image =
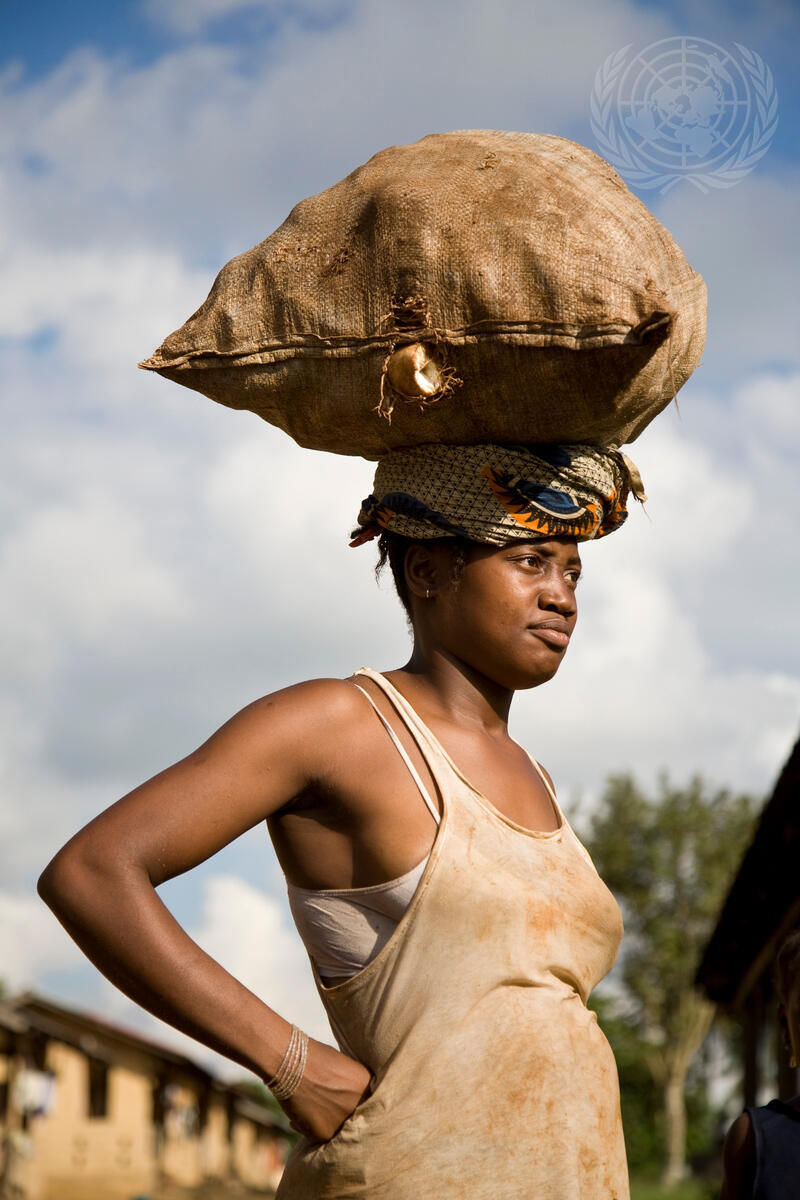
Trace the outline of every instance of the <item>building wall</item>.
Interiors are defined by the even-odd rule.
[[[81,1051],[59,1043],[51,1043],[48,1048],[46,1067],[55,1074],[56,1086],[53,1106],[47,1115],[28,1117],[31,1156],[18,1167],[19,1180],[32,1200],[60,1199],[75,1186],[87,1200],[103,1197],[113,1200],[147,1192],[154,1182],[156,1167],[151,1119],[151,1085],[148,1078],[126,1066],[111,1066],[108,1071],[107,1116],[89,1116],[88,1059]]]
[[[245,1184],[252,1184],[256,1182],[252,1177],[253,1170],[257,1165],[253,1162],[256,1139],[254,1130],[251,1124],[240,1120],[235,1120],[232,1129],[232,1155],[235,1177]]]
[[[185,1085],[172,1083],[168,1086],[169,1106],[165,1116],[160,1165],[164,1177],[170,1181],[185,1186],[195,1186],[204,1179],[203,1142],[199,1128],[199,1099],[196,1091]]]
[[[201,1136],[204,1171],[206,1178],[225,1180],[229,1178],[231,1167],[231,1149],[228,1137],[228,1119],[226,1105],[220,1100],[210,1102],[206,1126]]]
[[[233,1132],[233,1159],[237,1180],[246,1185],[256,1188],[267,1186],[277,1187],[285,1166],[284,1145],[266,1130],[256,1128],[252,1123],[239,1120],[234,1123]]]
[[[258,1188],[278,1184],[284,1157],[284,1140],[242,1116],[234,1116],[229,1137],[228,1092],[212,1092],[205,1111],[199,1083],[175,1080],[166,1084],[166,1104],[163,1127],[157,1130],[153,1120],[153,1097],[157,1064],[141,1054],[120,1050],[119,1061],[94,1067],[94,1116],[90,1115],[90,1056],[78,1049],[52,1039],[47,1046],[44,1068],[56,1078],[52,1100],[45,1114],[22,1117],[9,1106],[6,1127],[14,1130],[10,1182],[23,1189],[24,1200],[123,1200],[152,1193],[159,1184],[171,1183],[192,1187],[207,1179],[236,1180]],[[24,1067],[22,1060],[0,1056],[0,1081],[13,1075]],[[105,1074],[106,1090],[96,1084]]]

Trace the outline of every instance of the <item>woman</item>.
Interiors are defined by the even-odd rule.
[[[508,736],[507,721],[513,693],[546,683],[559,668],[577,619],[578,541],[606,534],[623,523],[627,492],[639,482],[629,461],[612,448],[420,447],[382,460],[353,545],[379,535],[413,628],[414,648],[406,666],[380,674],[364,668],[347,680],[315,679],[264,697],[241,711],[192,754],[132,792],[90,823],[60,851],[42,875],[39,892],[105,976],[150,1011],[254,1072],[272,1086],[302,1138],[287,1167],[278,1195],[289,1198],[535,1197],[547,1200],[621,1200],[629,1194],[613,1056],[585,1000],[614,962],[622,930],[619,911],[559,808],[549,776]],[[197,947],[161,903],[155,887],[198,864],[265,818],[341,1051],[307,1039]]]

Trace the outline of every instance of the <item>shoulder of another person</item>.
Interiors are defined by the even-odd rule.
[[[729,1129],[724,1142],[723,1156],[725,1180],[721,1200],[744,1200],[752,1195],[752,1188],[755,1180],[756,1150],[755,1136],[752,1122],[747,1112],[742,1112],[734,1121]]]

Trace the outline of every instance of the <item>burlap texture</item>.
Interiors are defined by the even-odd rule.
[[[706,288],[670,235],[604,159],[571,140],[544,134],[471,130],[430,135],[411,145],[385,148],[334,186],[297,204],[275,234],[222,268],[204,305],[143,364],[232,408],[249,409],[288,432],[300,445],[375,459],[394,449],[425,443],[629,443],[669,402],[697,366],[705,341]],[[443,391],[423,405],[386,392],[385,366],[392,351],[407,342],[424,342],[438,356],[449,377]]]

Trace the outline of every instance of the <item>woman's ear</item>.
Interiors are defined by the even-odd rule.
[[[437,552],[438,548],[430,547],[414,542],[407,551],[405,561],[405,576],[409,594],[425,599],[430,599],[442,584],[442,569],[441,554]]]

